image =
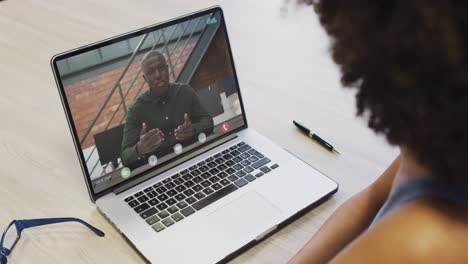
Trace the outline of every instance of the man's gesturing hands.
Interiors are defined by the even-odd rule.
[[[142,128],[140,134],[140,139],[136,146],[137,152],[139,155],[143,155],[154,151],[164,142],[165,138],[165,137],[162,131],[158,128],[147,131],[147,127],[145,122],[142,123]]]

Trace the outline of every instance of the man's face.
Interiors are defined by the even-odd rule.
[[[168,91],[169,87],[169,77],[168,66],[165,61],[164,57],[160,56],[150,58],[144,62],[142,66],[143,76],[145,80],[148,84],[150,88],[151,93],[157,96],[164,95]]]

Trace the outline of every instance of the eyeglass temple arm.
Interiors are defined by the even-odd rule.
[[[89,224],[81,219],[68,217],[69,218],[49,218],[43,219],[17,220],[15,224],[18,229],[19,234],[23,229],[34,227],[45,225],[52,224],[67,222],[76,222],[80,223],[84,225],[94,232],[94,233],[100,237],[106,236],[105,235],[105,233]]]

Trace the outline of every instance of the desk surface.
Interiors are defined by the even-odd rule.
[[[328,176],[340,183],[340,189],[333,198],[234,260],[233,263],[284,263],[307,241],[337,206],[375,179],[398,153],[396,148],[388,146],[384,139],[368,129],[364,120],[355,117],[354,91],[340,88],[338,69],[329,58],[328,41],[311,8],[290,8],[287,14],[281,13],[284,0],[217,0],[174,0],[170,1],[152,0],[84,0],[80,1],[62,0],[8,0],[0,3],[0,109],[2,124],[0,131],[0,208],[0,228],[4,228],[13,219],[71,216],[79,217],[102,229],[107,235],[102,240],[78,225],[67,224],[27,230],[11,256],[15,263],[143,263],[142,259],[98,212],[88,196],[61,103],[49,64],[51,55],[213,5],[218,4],[224,8],[240,84],[250,125]],[[304,137],[292,124],[292,119],[300,120],[336,146],[343,155],[336,157]]]

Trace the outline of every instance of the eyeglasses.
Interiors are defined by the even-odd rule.
[[[18,220],[13,220],[8,226],[4,232],[1,238],[0,243],[0,264],[7,264],[7,256],[9,256],[19,240],[21,236],[22,231],[27,228],[35,227],[44,225],[60,223],[67,222],[77,222],[83,224],[91,230],[100,237],[106,236],[103,232],[84,221],[80,219],[76,218],[48,218],[46,219],[40,219]],[[11,228],[14,224],[16,228]]]

